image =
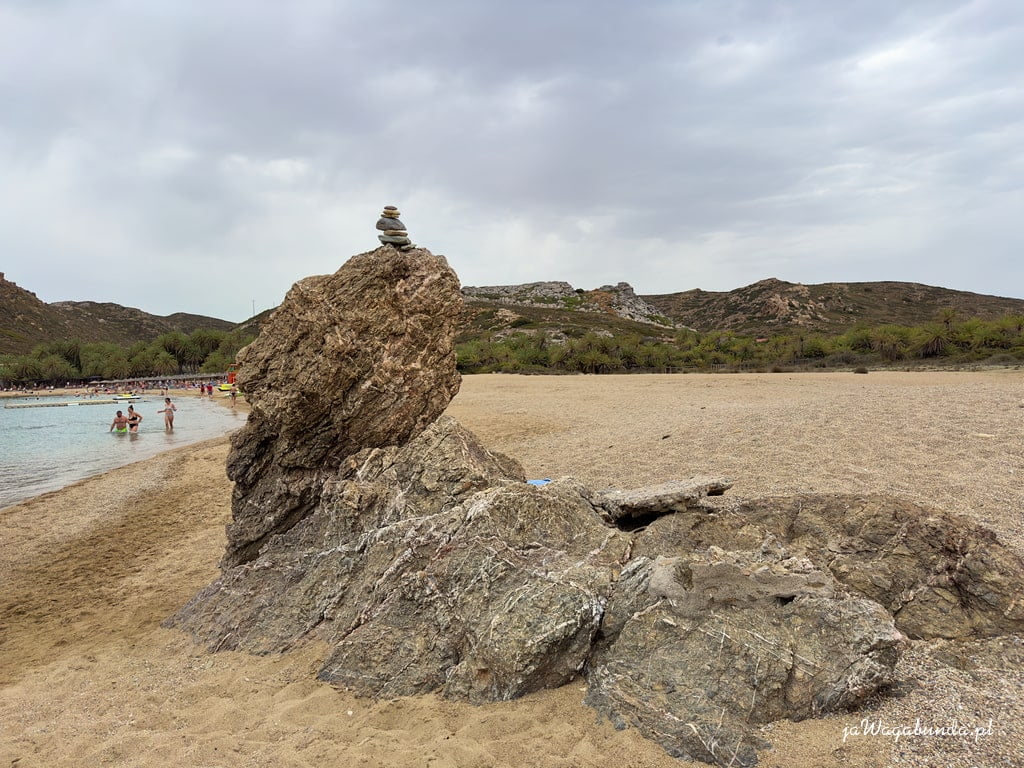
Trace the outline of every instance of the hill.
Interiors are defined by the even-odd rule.
[[[592,331],[604,336],[630,335],[669,341],[680,328],[703,332],[729,331],[753,336],[786,333],[837,335],[857,325],[926,325],[951,312],[960,318],[993,319],[1006,314],[1024,316],[1024,301],[905,282],[795,284],[771,278],[727,292],[695,290],[659,295],[637,295],[627,282],[586,290],[557,281],[508,286],[462,287],[465,307],[458,343],[484,339],[499,340],[518,330],[543,330],[550,339],[578,338]],[[127,346],[137,341],[148,341],[170,331],[189,333],[197,329],[258,331],[261,322],[274,310],[268,310],[240,325],[219,319],[182,313],[162,317],[114,304],[84,301],[47,304],[0,275],[0,353],[25,354],[41,342],[77,338],[85,342],[108,341]]]
[[[1024,315],[1024,300],[997,297],[906,282],[827,283],[814,285],[795,284],[771,278],[727,292],[695,290],[661,295],[636,295],[627,282],[587,291],[563,282],[532,283],[514,286],[463,287],[468,312],[461,341],[482,337],[501,338],[516,329],[545,329],[549,334],[577,337],[589,330],[629,333],[652,337],[667,337],[681,327],[703,332],[728,331],[754,336],[788,333],[837,335],[857,325],[923,325],[935,322],[946,311],[962,318],[994,319],[1006,314]]]
[[[667,317],[701,331],[731,331],[748,334],[766,335],[779,332],[840,333],[858,324],[873,326],[882,324],[919,325],[934,322],[943,311],[951,310],[961,317],[993,319],[1005,314],[1024,315],[1024,300],[991,296],[907,282],[826,283],[810,285],[796,284],[770,278],[727,292],[692,290],[678,293],[641,296],[645,301]]]
[[[499,339],[516,330],[543,329],[550,338],[578,337],[593,331],[607,335],[671,336],[678,325],[635,294],[629,284],[621,283],[592,290],[575,289],[567,282],[541,282],[514,286],[462,287],[465,308],[459,342],[482,338]]]
[[[176,313],[165,317],[153,315],[140,310],[111,303],[101,303],[88,301],[45,303],[34,294],[5,279],[0,272],[0,354],[26,354],[39,344],[57,340],[79,339],[84,342],[110,342],[126,346],[138,341],[150,341],[165,333],[176,331],[187,333],[200,329],[229,331],[235,327],[234,323],[214,318],[184,313]]]

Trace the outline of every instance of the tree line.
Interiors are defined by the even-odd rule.
[[[457,345],[457,362],[460,372],[595,373],[694,370],[774,370],[794,367],[831,368],[909,364],[916,362],[955,365],[988,361],[1005,364],[1024,363],[1024,315],[1006,315],[994,320],[958,319],[953,311],[943,311],[935,322],[919,326],[886,324],[873,326],[858,325],[838,335],[785,333],[759,337],[733,333],[680,330],[670,338],[567,330],[556,338],[543,329],[517,328],[507,335],[473,339]],[[107,342],[55,341],[39,345],[26,355],[0,355],[0,382],[18,386],[56,385],[96,378],[110,380],[224,372],[233,363],[239,350],[254,339],[252,332],[228,331],[167,332],[151,342],[137,342],[127,347]]]
[[[54,341],[38,345],[27,355],[0,355],[0,382],[21,386],[53,384],[58,385],[98,378],[107,380],[224,372],[234,362],[237,352],[255,337],[249,332],[236,331],[197,330],[189,334],[178,332],[166,333],[149,342],[137,342],[127,347],[107,342],[85,343],[78,340]]]
[[[953,311],[944,311],[935,322],[919,326],[887,324],[871,326],[859,325],[836,335],[791,332],[759,337],[726,332],[702,333],[690,330],[677,331],[673,338],[602,334],[591,332],[573,335],[568,330],[556,339],[543,329],[518,328],[507,335],[466,341],[456,346],[459,371],[466,373],[499,372],[571,372],[594,373],[693,370],[776,370],[796,367],[835,368],[921,363],[956,365],[986,361],[1005,364],[1024,363],[1024,315],[1006,315],[995,320],[972,318],[959,320]]]

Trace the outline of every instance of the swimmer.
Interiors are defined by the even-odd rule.
[[[119,433],[128,433],[128,418],[123,415],[122,411],[118,410],[114,419],[108,431],[114,431],[115,429]]]
[[[143,418],[139,413],[135,411],[132,405],[128,405],[127,423],[130,433],[138,433],[140,425]]]

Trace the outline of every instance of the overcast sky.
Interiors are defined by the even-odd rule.
[[[46,301],[110,301],[160,315],[184,311],[236,321],[278,304],[296,279],[335,271],[350,256],[377,247],[375,224],[383,204],[397,205],[414,242],[448,258],[465,286],[564,280],[584,289],[626,280],[641,294],[737,288],[770,276],[798,283],[899,280],[1024,299],[1024,4],[1019,0],[796,0],[791,2],[708,0],[387,1],[297,0],[0,0],[0,272]]]

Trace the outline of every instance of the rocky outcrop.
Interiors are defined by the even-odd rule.
[[[315,637],[331,648],[318,677],[368,696],[435,693],[476,702],[508,699],[587,676],[590,704],[620,725],[634,725],[674,754],[725,764],[749,765],[762,742],[751,726],[782,717],[802,718],[852,705],[890,681],[900,638],[889,615],[876,603],[844,594],[830,574],[768,539],[754,551],[688,550],[666,542],[665,556],[635,556],[637,536],[610,523],[608,512],[624,495],[596,493],[567,478],[538,487],[526,483],[516,462],[485,450],[467,430],[444,416],[404,445],[360,450],[339,467],[310,516],[269,540],[255,560],[228,569],[171,620],[214,650],[240,649],[258,653],[279,652]],[[658,507],[670,494],[662,488],[646,496]],[[680,485],[715,488],[726,483],[708,480]],[[635,506],[645,493],[628,494]]]
[[[482,299],[507,304],[518,304],[543,306],[575,298],[578,294],[570,283],[562,281],[545,281],[517,285],[495,286],[462,286],[462,292],[465,297]]]
[[[642,323],[674,328],[676,324],[636,294],[628,283],[622,282],[587,291],[573,288],[569,283],[555,281],[506,286],[463,287],[462,293],[468,299],[514,306],[529,306],[608,314]]]
[[[438,418],[459,388],[453,342],[455,326],[461,306],[458,279],[445,260],[424,249],[401,251],[388,245],[354,257],[332,275],[310,277],[296,283],[266,323],[258,339],[240,353],[238,383],[252,407],[246,426],[234,434],[227,472],[235,484],[224,566],[236,565],[254,557],[269,535],[284,531],[313,510],[323,484],[330,481],[343,460],[361,449],[401,444]]]
[[[315,638],[329,648],[318,677],[370,697],[433,692],[474,702],[509,699],[585,676],[589,703],[619,726],[635,726],[671,753],[725,765],[752,765],[763,742],[755,726],[780,718],[800,719],[855,705],[890,681],[903,638],[892,618],[908,633],[935,636],[943,610],[952,612],[956,634],[974,635],[1022,628],[1017,581],[1024,568],[983,532],[933,512],[881,500],[858,503],[838,496],[726,503],[727,480],[705,476],[632,491],[593,491],[567,477],[538,487],[527,482],[517,461],[490,451],[443,411],[458,388],[452,345],[460,298],[457,279],[442,258],[422,249],[401,250],[390,244],[352,259],[333,275],[301,280],[242,357],[240,383],[253,407],[248,424],[234,436],[227,468],[236,485],[221,576],[168,620],[212,649],[278,653]]]

